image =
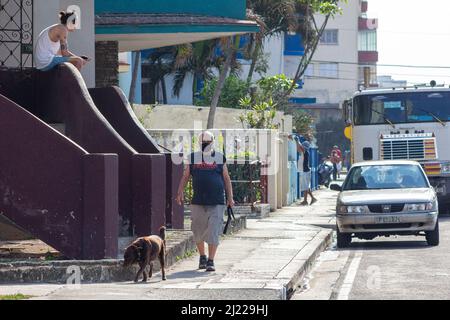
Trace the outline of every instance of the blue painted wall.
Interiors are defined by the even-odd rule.
[[[130,61],[130,67],[128,72],[123,73],[119,73],[119,86],[124,92],[127,98],[129,97],[133,68],[134,63],[133,65],[132,53],[130,52],[126,54],[128,54],[128,61]],[[142,79],[141,68],[139,68],[136,87],[136,103],[141,105],[142,101]]]
[[[302,36],[299,34],[292,35],[286,33],[284,38],[285,40],[285,48],[284,55],[289,56],[303,56],[305,52],[305,49],[304,49]]]
[[[238,19],[246,19],[246,0],[194,0],[190,1],[182,0],[129,0],[125,1],[121,0],[95,0],[95,14],[106,13],[150,13],[173,14],[178,14],[182,13],[189,14],[205,15],[223,17],[228,17]]]

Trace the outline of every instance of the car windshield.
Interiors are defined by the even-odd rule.
[[[366,166],[359,166],[352,168],[343,186],[343,191],[356,190],[368,190],[391,189],[416,188],[428,188],[429,185],[423,172],[418,165],[368,165]]]
[[[450,121],[450,92],[444,91],[437,91],[429,92],[425,91],[422,92],[394,93],[396,92],[382,94],[364,95],[356,97],[354,101],[354,121],[355,125],[361,125],[384,124],[390,122],[395,124],[408,123]]]

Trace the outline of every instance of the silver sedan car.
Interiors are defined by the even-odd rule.
[[[332,190],[340,191],[337,202],[336,215],[337,219],[337,246],[341,248],[349,245],[354,237],[367,240],[371,240],[379,236],[404,235],[421,235],[426,237],[427,243],[431,246],[439,246],[438,203],[436,194],[422,168],[418,162],[410,161],[376,161],[359,163],[353,166],[342,186],[335,184],[331,185]]]

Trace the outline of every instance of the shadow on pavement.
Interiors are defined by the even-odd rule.
[[[211,275],[215,275],[217,273],[209,273],[203,270],[192,270],[188,271],[182,271],[170,274],[168,273],[167,275],[168,279],[193,279],[197,278],[210,277]]]
[[[310,224],[313,226],[326,229],[330,229],[335,231],[336,229],[336,224]]]
[[[338,249],[339,251],[350,250],[350,251],[357,250],[374,250],[372,251],[381,250],[409,250],[414,249],[412,250],[423,249],[431,249],[436,247],[429,246],[425,240],[425,237],[423,237],[423,240],[411,241],[382,241],[375,239],[371,241],[364,241],[354,242],[348,247],[344,249]]]

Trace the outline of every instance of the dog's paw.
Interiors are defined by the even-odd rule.
[[[165,277],[163,277],[162,280],[165,281],[168,279]]]

